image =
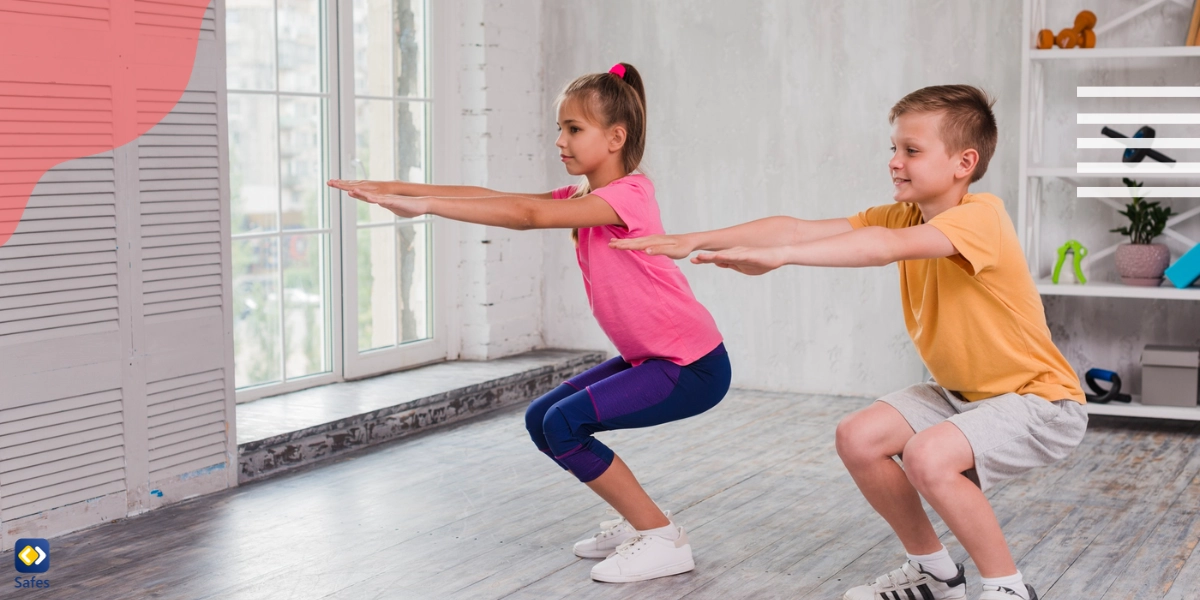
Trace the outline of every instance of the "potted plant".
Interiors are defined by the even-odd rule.
[[[1163,274],[1170,262],[1170,254],[1166,245],[1152,243],[1155,238],[1162,234],[1172,213],[1172,208],[1160,206],[1160,201],[1146,202],[1135,193],[1132,200],[1120,214],[1129,219],[1129,226],[1109,230],[1129,237],[1130,243],[1121,245],[1116,249],[1115,258],[1116,266],[1122,282],[1127,285],[1142,286],[1159,286],[1163,280]],[[1131,188],[1140,188],[1143,184],[1124,177],[1123,182]]]

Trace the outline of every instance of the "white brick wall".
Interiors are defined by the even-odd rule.
[[[542,1],[502,2],[483,0],[462,0],[461,58],[462,128],[462,183],[513,192],[533,192],[546,190],[546,146],[547,116],[543,108],[544,89],[541,44]],[[460,229],[459,302],[462,358],[491,359],[543,346],[542,327],[542,301],[543,263],[542,234],[463,224]]]

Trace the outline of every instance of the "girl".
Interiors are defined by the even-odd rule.
[[[568,174],[583,176],[578,184],[541,194],[507,194],[476,187],[423,185],[399,182],[331,181],[329,185],[407,218],[432,214],[455,220],[514,229],[571,228],[585,288],[595,317],[621,355],[566,382],[529,405],[525,423],[536,447],[591,488],[623,517],[602,523],[602,532],[575,545],[575,554],[588,558],[606,558],[591,569],[592,579],[610,582],[640,581],[686,572],[695,568],[686,533],[655,505],[619,456],[592,436],[599,431],[652,426],[693,416],[712,408],[727,394],[731,371],[721,336],[710,313],[695,299],[684,276],[670,258],[609,249],[609,240],[664,233],[651,182],[637,170],[645,148],[646,110],[643,83],[635,67],[621,62],[606,73],[586,75],[569,84],[556,101],[559,136],[556,142]]]

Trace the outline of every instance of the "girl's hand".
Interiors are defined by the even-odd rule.
[[[385,194],[389,193],[388,182],[365,180],[342,180],[332,179],[327,182],[328,186],[348,192],[360,192],[378,194]]]
[[[639,238],[617,239],[611,239],[609,243],[610,248],[621,250],[642,251],[651,255],[663,255],[676,260],[688,257],[695,249],[685,235],[653,235]]]
[[[427,214],[429,210],[429,198],[381,194],[361,191],[357,189],[347,190],[351,197],[380,206],[403,218],[412,218]]]
[[[696,264],[714,264],[720,267],[732,269],[747,275],[759,275],[769,272],[786,264],[781,248],[758,248],[736,247],[714,253],[707,253],[699,254],[690,261]]]

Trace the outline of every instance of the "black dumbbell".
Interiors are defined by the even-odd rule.
[[[1122,160],[1125,163],[1133,163],[1140,162],[1145,158],[1149,157],[1159,162],[1170,163],[1176,162],[1175,160],[1151,148],[1127,148],[1124,153]],[[1152,127],[1148,126],[1143,126],[1134,134],[1133,138],[1154,138],[1156,133]],[[1102,130],[1102,134],[1112,138],[1126,138],[1127,136],[1105,126]]]
[[[1122,384],[1120,378],[1115,372],[1102,369],[1094,368],[1088,370],[1085,374],[1085,381],[1094,393],[1085,395],[1088,402],[1104,404],[1114,401],[1126,403],[1131,402],[1131,396],[1120,392]],[[1111,385],[1107,390],[1098,384],[1097,380],[1108,381]]]

